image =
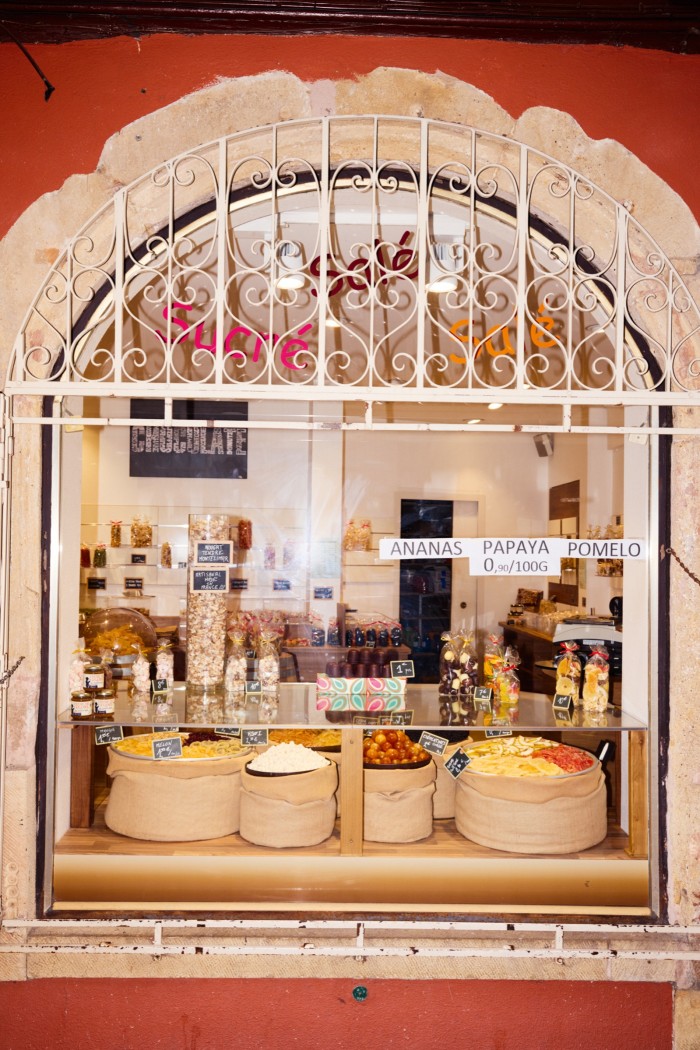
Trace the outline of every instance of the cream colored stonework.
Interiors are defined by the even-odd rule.
[[[0,245],[0,294],[3,304],[3,325],[0,329],[0,375],[5,375],[15,334],[50,265],[78,229],[123,186],[184,150],[242,129],[320,114],[389,113],[467,124],[532,146],[570,165],[629,207],[700,297],[698,271],[699,231],[686,204],[638,159],[614,140],[591,141],[570,115],[543,108],[529,110],[516,121],[481,90],[442,74],[381,68],[358,80],[305,84],[291,74],[275,72],[238,80],[222,80],[126,127],[106,143],[96,173],[75,173],[60,190],[39,199],[24,213]],[[2,947],[21,943],[21,933],[0,938],[0,979],[54,976],[317,976],[425,978],[430,977],[675,981],[681,989],[693,982],[694,970],[685,963],[633,959],[539,960],[404,957],[362,959],[287,957],[142,956],[50,954],[51,934],[36,935],[31,943],[48,954],[3,954]],[[39,682],[40,590],[41,549],[39,507],[40,454],[36,434],[27,428],[18,443],[13,515],[14,531],[11,618],[11,655],[27,656],[9,695],[9,731],[4,870],[6,915],[32,917],[34,893],[34,818],[33,757]],[[670,914],[673,922],[683,925],[699,921],[700,735],[696,684],[700,679],[700,589],[674,564],[672,568],[671,743],[667,784],[669,811]],[[675,439],[672,482],[673,544],[699,576],[700,438]],[[698,1047],[699,993],[679,990],[676,1000],[676,1050]],[[679,951],[693,946],[686,938],[658,937],[649,932],[641,939],[640,950]],[[81,931],[75,936],[96,948],[109,939],[104,933]],[[144,935],[121,931],[120,943],[144,944]],[[490,941],[476,933],[468,938],[476,946]],[[455,946],[455,938],[435,939],[445,947]],[[29,400],[23,413],[37,411]]]

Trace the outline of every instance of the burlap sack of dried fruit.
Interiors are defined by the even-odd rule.
[[[113,779],[104,820],[110,829],[128,837],[152,841],[193,841],[220,837],[236,832],[239,826],[241,769],[251,755],[245,754],[215,759],[181,760],[157,760],[139,759],[110,750],[107,772]]]
[[[447,819],[454,818],[455,804],[456,780],[445,769],[445,764],[458,748],[462,747],[471,742],[471,737],[463,741],[449,745],[442,756],[435,756],[436,774],[435,792],[433,796],[433,819]]]
[[[388,842],[413,842],[431,835],[433,816],[433,796],[435,789],[436,767],[432,760],[426,765],[415,769],[382,767],[364,769],[364,838],[369,841]]]
[[[337,812],[335,794],[338,782],[337,766],[332,761],[325,766],[307,772],[272,776],[257,776],[243,769],[241,776],[240,833],[242,838],[253,844],[277,848],[310,846],[326,840],[333,832]]]
[[[461,834],[472,841],[488,847],[513,853],[566,854],[590,848],[604,839],[607,833],[606,792],[603,772],[596,766],[592,771],[576,776],[559,778],[537,778],[482,776],[465,771],[457,781],[455,804],[455,824]]]

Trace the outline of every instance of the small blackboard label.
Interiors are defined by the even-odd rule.
[[[146,555],[144,554],[132,553],[131,556],[130,561],[132,565],[146,565]]]
[[[555,694],[553,700],[553,709],[561,711],[568,711],[572,704],[573,699],[571,695],[559,694]]]
[[[228,569],[193,569],[191,576],[191,590],[198,592],[220,592],[228,590]]]
[[[389,724],[394,725],[400,725],[409,726],[413,724],[414,710],[404,710],[406,711],[392,712],[391,711]]]
[[[111,744],[124,738],[123,727],[120,725],[111,725],[95,728],[95,745],[102,745]]]
[[[314,587],[314,600],[332,600],[333,596],[333,587]]]
[[[182,740],[179,736],[162,739],[156,739],[152,741],[152,751],[154,759],[168,759],[177,758],[182,756]]]
[[[228,565],[232,562],[231,553],[232,546],[230,542],[197,542],[196,547],[196,562],[201,565],[205,564],[216,565]]]
[[[177,724],[173,725],[162,724],[153,726],[153,732],[175,732],[179,731],[179,725]]]
[[[241,729],[241,742],[243,746],[252,746],[267,745],[269,730],[266,728],[258,729]]]
[[[235,591],[248,590],[248,578],[230,578],[230,590]]]
[[[262,694],[262,684],[260,680],[245,681],[245,691],[246,695],[254,695],[258,696]]]
[[[106,579],[104,578],[91,577],[87,579],[88,590],[106,590]]]
[[[392,724],[388,722],[383,724],[382,720],[382,716],[379,714],[366,713],[362,714],[353,714],[352,719],[352,724],[357,725],[373,725]]]
[[[124,591],[133,590],[143,590],[143,577],[126,577],[124,580]]]
[[[487,728],[485,731],[486,738],[490,738],[509,737],[513,735],[512,730],[508,729],[491,729]]]
[[[491,687],[475,687],[474,692],[474,704],[475,710],[489,713],[491,709],[493,691]]]
[[[214,732],[222,736],[233,737],[237,738],[241,736],[241,731],[240,727],[220,726],[214,728]]]
[[[291,590],[291,581],[288,579],[283,579],[279,578],[273,580],[273,591],[287,591]]]
[[[151,691],[152,695],[162,694],[167,692],[169,687],[168,679],[160,679],[156,678],[156,679],[151,680]]]
[[[553,711],[554,719],[558,724],[569,725],[573,725],[573,723],[568,710],[559,709],[555,708]]]
[[[455,779],[457,779],[470,762],[470,758],[462,748],[458,748],[444,764],[445,770]]]
[[[391,677],[400,677],[411,678],[415,676],[414,664],[412,660],[399,660],[390,662]]]
[[[442,755],[447,747],[449,742],[448,739],[431,733],[426,731],[422,731],[419,741],[420,745],[428,752],[438,755]]]

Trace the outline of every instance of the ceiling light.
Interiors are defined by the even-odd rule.
[[[450,243],[442,242],[435,242],[432,246],[431,252],[433,257],[430,264],[430,278],[427,289],[429,293],[440,294],[455,291],[458,287],[458,278],[449,270],[454,270],[456,258],[452,252]]]
[[[488,405],[488,409],[494,411],[492,410],[497,410],[503,407],[502,403],[493,402]]]
[[[303,260],[300,245],[290,241],[286,241],[281,244],[279,252],[279,263],[282,271],[277,281],[278,289],[295,290],[301,289],[305,284],[305,276],[299,272],[303,266]]]

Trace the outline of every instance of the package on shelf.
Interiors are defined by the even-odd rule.
[[[318,674],[316,681],[316,710],[344,710],[379,711],[403,710],[405,706],[405,690],[406,680],[401,678],[331,678],[326,675]]]

